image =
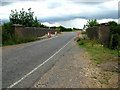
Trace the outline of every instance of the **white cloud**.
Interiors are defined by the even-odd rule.
[[[76,15],[76,14],[82,17],[84,16],[87,17],[97,16],[101,15],[101,12],[103,16],[105,14],[102,12],[106,12],[105,13],[110,10],[117,10],[118,7],[117,6],[118,3],[117,0],[110,1],[102,3],[99,5],[92,5],[90,6],[83,4],[78,3],[80,4],[72,3],[76,1],[71,0],[73,2],[68,2],[69,0],[44,0],[46,1],[41,0],[39,1],[25,1],[19,2],[21,1],[5,6],[0,6],[0,10],[3,10],[1,11],[0,12],[0,13],[5,14],[9,16],[11,10],[17,9],[18,11],[22,8],[23,8],[27,9],[31,7],[32,9],[32,11],[34,11],[36,16],[40,17],[38,18],[54,17],[63,17],[69,15]],[[5,18],[9,18],[5,16],[2,16],[3,19],[3,17]],[[55,8],[50,8],[50,7],[54,7]],[[75,0],[78,1],[80,0]]]
[[[81,2],[84,0],[38,0],[32,1],[34,0],[29,1],[25,1],[15,0],[10,2],[14,2],[14,3],[4,6],[0,6],[0,18],[3,19],[9,19],[9,16],[11,12],[11,10],[17,9],[18,11],[22,9],[20,8],[24,8],[26,10],[31,7],[34,12],[35,16],[37,16],[39,20],[40,19],[44,19],[49,21],[43,23],[49,26],[60,25],[62,25],[68,27],[73,27],[82,28],[85,23],[86,23],[86,19],[82,19],[82,17],[89,18],[100,18],[103,20],[99,20],[100,22],[105,21],[105,23],[108,19],[105,20],[104,18],[113,18],[117,17],[117,13],[118,5],[118,0],[85,0],[84,2],[103,2],[105,3],[102,3],[94,5],[89,5],[80,3]],[[54,19],[53,22],[54,20],[53,24],[50,24],[50,22],[51,18]],[[67,17],[68,19],[67,21],[62,20],[64,19],[66,20]],[[58,21],[54,21],[57,19],[59,19]],[[10,0],[5,0],[8,1]],[[78,1],[79,3],[77,3]]]
[[[111,21],[114,21],[118,23],[118,19],[102,19],[97,21],[100,23],[103,23]]]
[[[78,18],[76,19],[65,21],[56,22],[52,24],[50,24],[47,22],[43,23],[44,25],[51,26],[60,26],[61,25],[67,28],[73,28],[73,27],[77,28],[81,28],[82,29],[84,25],[88,24],[87,23],[87,20],[86,19]],[[111,21],[115,21],[118,22],[118,19],[103,19],[99,20],[96,20],[100,23],[103,23]]]
[[[83,28],[83,27],[87,22],[87,20],[85,19],[78,18],[76,19],[71,20],[67,21],[64,21],[58,22],[59,24],[68,28],[74,28],[72,27],[79,28]]]
[[[120,24],[120,17],[118,20],[118,24]]]
[[[49,22],[43,22],[45,23],[41,23],[43,24],[50,27],[53,26],[60,26],[60,24],[56,22],[53,24],[47,23]]]

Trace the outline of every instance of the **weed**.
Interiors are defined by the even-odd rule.
[[[85,43],[84,42],[80,42],[79,45],[85,45]]]
[[[99,74],[102,74],[102,72],[99,72]]]
[[[97,79],[97,77],[95,76],[91,78]]]
[[[103,71],[107,72],[108,70],[107,69],[103,69]]]
[[[120,73],[120,71],[118,70],[114,71],[111,72],[113,72]]]
[[[105,82],[101,80],[99,82],[102,84]]]
[[[77,38],[77,42],[79,42],[81,39],[82,38]]]

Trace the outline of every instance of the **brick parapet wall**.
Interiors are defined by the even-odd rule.
[[[19,38],[20,39],[24,37],[39,37],[43,36],[49,32],[51,32],[51,34],[54,34],[56,30],[59,34],[59,30],[52,29],[46,28],[32,27],[25,27],[21,25],[13,25],[12,27],[15,34],[17,34]]]
[[[88,38],[92,40],[94,39],[97,40],[102,44],[108,47],[109,46],[110,38],[110,26],[104,25],[100,25],[98,26],[91,27],[87,29],[86,28],[86,33]]]

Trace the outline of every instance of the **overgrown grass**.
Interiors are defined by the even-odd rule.
[[[10,23],[4,23],[2,26],[2,34],[0,31],[0,33],[2,36],[1,38],[0,36],[0,40],[2,40],[2,46],[14,45],[24,43],[30,42],[38,40],[41,40],[39,39],[31,36],[27,37],[23,37],[22,39],[18,38],[18,36],[16,32],[15,34],[11,26],[13,25]],[[0,43],[0,45],[1,45],[1,44]]]
[[[81,34],[86,34],[86,31],[82,31]]]
[[[104,62],[112,61],[117,62],[118,60],[118,56],[117,58],[118,54],[117,50],[111,50],[98,43],[98,42],[94,40],[90,40],[82,39],[78,38],[80,39],[77,39],[78,45],[81,47],[86,48],[87,52],[89,52],[91,54],[92,58],[90,60],[94,61],[96,64],[96,65],[100,64]]]
[[[15,41],[11,40],[8,41],[3,44],[2,45],[2,46],[15,45],[25,43],[36,41],[41,39],[37,38],[32,38],[28,37],[30,38],[23,38],[20,40]]]

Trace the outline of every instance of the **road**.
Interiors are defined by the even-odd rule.
[[[41,76],[53,67],[53,66],[59,59],[63,54],[67,52],[68,49],[70,49],[70,42],[72,42],[74,37],[77,36],[75,31],[74,33],[64,33],[52,38],[38,41],[28,44],[15,48],[8,50],[2,51],[2,88],[30,88],[35,82],[39,80]]]

